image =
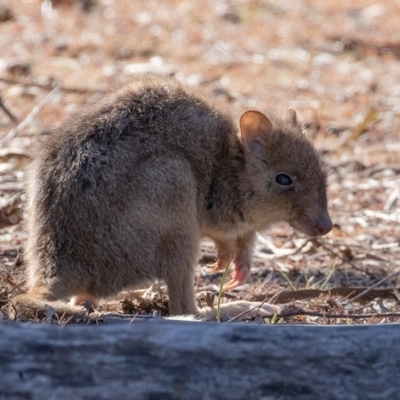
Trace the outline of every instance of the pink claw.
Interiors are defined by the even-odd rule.
[[[250,268],[249,268],[248,264],[243,264],[237,261],[234,264],[234,270],[232,274],[232,278],[224,287],[225,290],[231,290],[245,283],[249,274],[249,272]]]
[[[209,264],[206,267],[207,274],[208,273],[216,273],[222,270],[224,270],[225,266],[222,265],[218,259],[215,263]]]
[[[238,286],[241,285],[241,282],[237,280],[233,279],[226,284],[223,287],[224,290],[230,290],[234,289]]]
[[[229,259],[229,256],[221,255],[220,256],[215,263],[214,263],[207,265],[207,272],[210,273],[216,273],[225,270],[227,264]]]

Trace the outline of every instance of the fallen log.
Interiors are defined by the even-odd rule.
[[[336,326],[288,326],[235,323],[230,324],[200,323],[162,320],[158,323],[140,320],[130,324],[67,326],[63,327],[12,323],[0,323],[0,399],[152,399],[156,400],[177,399],[386,399],[398,398],[400,387],[400,325]]]

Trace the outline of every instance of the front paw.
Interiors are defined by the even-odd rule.
[[[220,256],[215,263],[209,264],[208,264],[206,268],[206,272],[211,274],[219,272],[225,270],[229,261],[230,261],[230,256],[226,257],[227,256]]]

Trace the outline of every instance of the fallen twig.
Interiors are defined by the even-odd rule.
[[[0,77],[0,81],[11,84],[24,86],[25,87],[37,87],[46,90],[54,90],[54,84],[50,83],[46,84],[42,84],[35,82],[26,82],[11,78]],[[70,87],[60,86],[60,91],[67,93],[87,94],[88,93],[105,93],[108,92],[104,89],[79,88],[75,87]]]
[[[6,107],[1,96],[0,97],[0,107],[11,120],[15,123],[17,123],[18,120]]]
[[[16,194],[7,200],[7,201],[0,205],[0,229],[8,226],[17,224],[22,218],[21,198],[21,194]]]
[[[400,273],[400,268],[395,271],[395,272],[379,281],[362,292],[353,298],[349,300],[348,300],[346,304],[349,304],[353,302],[366,294],[376,287],[380,285],[388,280],[392,278]]]
[[[345,287],[337,287],[335,288],[327,289],[323,290],[319,289],[301,289],[296,291],[286,290],[282,290],[273,296],[270,301],[278,304],[287,303],[293,301],[302,301],[317,298],[321,295],[339,296],[345,298],[355,295],[359,298],[363,297],[366,300],[371,300],[377,298],[395,298],[395,292],[391,289],[381,289],[365,290],[365,288]]]
[[[322,240],[314,239],[313,240],[326,250],[332,254],[336,257],[338,257],[342,262],[346,263],[357,270],[362,272],[366,272],[356,264],[355,264],[344,257],[339,253],[335,251],[324,243]]]
[[[371,125],[378,117],[378,111],[374,108],[372,107],[367,114],[362,122],[357,125],[348,135],[344,136],[343,137],[339,142],[339,147],[342,147],[348,144],[349,142],[357,140],[367,129],[369,125]]]
[[[232,259],[232,255],[231,255],[228,260],[226,265],[224,271],[221,281],[218,295],[217,306],[217,313],[216,318],[217,322],[220,322],[221,307],[221,301],[222,293],[224,289],[225,281],[227,274],[233,258]]]
[[[35,106],[25,119],[16,127],[9,132],[4,138],[0,140],[0,145],[1,145],[8,141],[12,139],[21,131],[28,125],[30,124],[35,117],[46,104],[58,93],[60,89],[60,85],[56,85],[53,89],[39,104]]]
[[[8,271],[4,264],[0,262],[0,266],[2,270],[2,271],[0,274],[0,275],[4,281],[12,287],[12,289],[17,289],[21,294],[23,291],[23,290],[21,286],[17,284]]]
[[[275,259],[294,255],[298,253],[309,243],[313,241],[313,239],[308,238],[304,240],[304,242],[297,247],[290,249],[282,249],[274,246],[273,242],[262,235],[258,235],[258,239],[267,246],[270,250],[272,254],[266,254],[262,252],[257,252],[258,256],[263,259],[268,258],[273,258]]]
[[[3,162],[7,161],[12,158],[26,159],[30,159],[31,157],[27,152],[19,148],[6,148],[4,149],[0,149],[0,158]]]
[[[262,303],[255,305],[257,306],[252,307],[247,310],[244,311],[227,321],[229,324],[229,322],[233,322],[242,316],[256,309],[259,311],[259,310],[264,303],[265,303],[266,299],[261,302]],[[269,317],[273,317],[274,314],[273,314]],[[257,313],[258,315],[258,312]]]
[[[284,313],[277,314],[277,318],[285,318],[295,316],[300,316],[302,315],[328,318],[332,319],[337,318],[344,318],[357,319],[377,317],[400,317],[400,312],[377,313],[357,314],[332,314],[321,312],[315,312],[309,311],[299,310],[297,311],[291,311]],[[263,317],[266,318],[273,318],[272,317]]]

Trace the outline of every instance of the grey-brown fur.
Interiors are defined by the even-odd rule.
[[[235,265],[234,286],[243,282],[249,272],[254,232],[264,229],[271,223],[283,220],[311,235],[326,233],[332,225],[326,210],[326,177],[317,153],[292,122],[276,123],[261,152],[251,150],[252,138],[243,131],[241,141],[236,126],[229,117],[204,101],[188,93],[172,81],[148,80],[129,85],[68,120],[60,131],[53,135],[30,168],[28,176],[28,238],[26,253],[28,292],[15,300],[16,305],[33,307],[40,299],[46,301],[67,300],[73,296],[94,300],[115,294],[122,290],[140,286],[157,278],[165,279],[169,292],[171,314],[213,315],[213,310],[198,310],[194,290],[194,271],[201,237],[207,236],[215,240],[219,251],[219,259],[212,271],[220,270],[233,252]],[[292,176],[295,184],[292,189],[278,186],[274,179],[279,172]],[[238,302],[236,307],[227,305],[226,310],[231,312],[250,306],[247,302]],[[247,116],[253,121],[251,111]]]

